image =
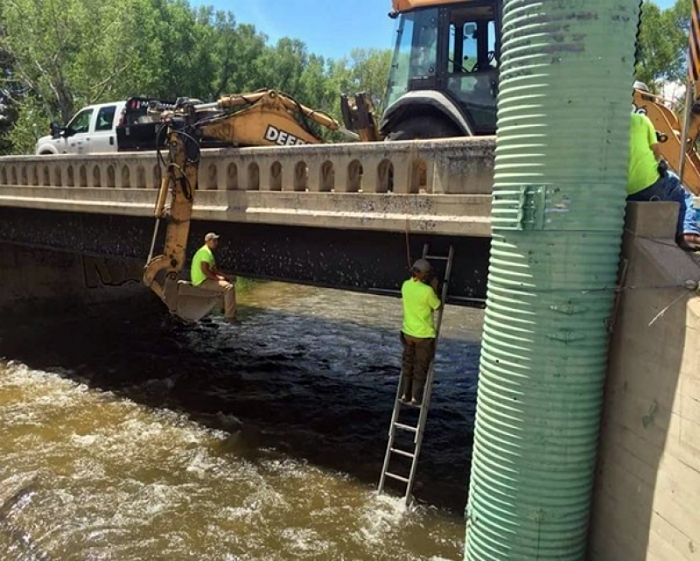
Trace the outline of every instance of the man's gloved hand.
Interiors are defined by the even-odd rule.
[[[658,163],[657,169],[660,176],[661,177],[665,177],[667,174],[669,167],[668,168],[668,164],[665,160],[661,159]]]

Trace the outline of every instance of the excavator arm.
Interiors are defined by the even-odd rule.
[[[262,90],[251,93],[225,96],[212,103],[191,103],[194,113],[194,126],[201,134],[203,140],[211,139],[221,141],[231,146],[284,146],[308,144],[316,144],[325,142],[309,126],[310,121],[332,131],[339,131],[354,139],[359,137],[342,127],[337,121],[325,113],[307,107],[285,94],[272,90]],[[162,116],[166,116],[177,110],[177,105],[157,104],[148,113]]]
[[[322,139],[311,130],[307,123],[312,122],[334,131],[340,131],[356,137],[341,127],[339,123],[323,112],[313,110],[299,103],[291,97],[272,90],[266,90],[247,94],[224,96],[214,103],[204,104],[194,100],[184,99],[173,105],[157,104],[149,108],[149,113],[157,115],[167,128],[168,157],[159,190],[154,213],[156,225],[143,279],[144,284],[160,297],[172,314],[181,315],[185,290],[177,277],[185,263],[191,215],[197,186],[201,139],[214,139],[232,146],[282,146],[323,143]],[[154,256],[161,220],[166,222],[165,242],[162,253]],[[206,306],[199,306],[199,310],[206,310]]]
[[[675,113],[665,105],[663,98],[641,89],[634,89],[633,102],[636,110],[644,113],[649,117],[657,132],[661,154],[671,170],[680,175],[679,171],[682,151],[685,151],[685,162],[683,168],[682,183],[696,195],[700,195],[700,159],[696,150],[696,146],[700,132],[700,106],[696,101],[690,111],[685,145],[683,148],[683,125]]]
[[[154,212],[156,224],[148,260],[144,271],[143,282],[161,298],[173,314],[177,308],[177,277],[184,264],[195,192],[197,188],[199,156],[200,148],[193,129],[187,125],[187,119],[180,117],[172,117],[168,123],[168,160],[161,182]],[[153,257],[160,221],[167,221],[164,249],[162,254]]]
[[[267,90],[251,94],[227,96],[220,99],[214,104],[197,107],[201,110],[218,109],[226,112],[222,115],[203,120],[198,124],[204,138],[214,138],[241,146],[317,144],[324,142],[308,127],[308,120],[334,131],[341,130],[340,124],[325,113],[313,110],[297,102],[290,97],[272,90]]]

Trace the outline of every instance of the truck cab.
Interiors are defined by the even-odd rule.
[[[397,19],[397,34],[391,67],[384,114],[380,124],[381,135],[395,140],[454,136],[491,135],[496,133],[496,117],[502,0],[463,0],[458,2],[441,0],[394,0],[392,16]]]
[[[86,154],[104,152],[117,152],[116,126],[120,115],[125,106],[125,101],[91,105],[80,110],[64,127],[54,122],[50,126],[51,134],[40,138],[36,144],[35,151],[36,155],[65,154]]]

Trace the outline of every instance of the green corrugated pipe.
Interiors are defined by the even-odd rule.
[[[479,385],[474,450],[468,506],[465,560],[577,560],[584,559],[605,373],[608,336],[624,219],[635,40],[640,0],[505,0],[495,184],[493,198],[493,236]]]

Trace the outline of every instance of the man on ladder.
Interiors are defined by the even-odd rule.
[[[434,360],[444,309],[442,303],[447,301],[454,251],[451,245],[447,256],[429,256],[429,246],[425,244],[423,250],[423,258],[415,262],[412,268],[412,277],[402,284],[402,300],[404,316],[401,337],[403,352],[402,374],[397,387],[392,415],[386,452],[378,489],[381,494],[387,477],[405,484],[405,501],[408,506],[413,500],[412,491],[426,423],[435,371]],[[446,261],[441,298],[437,295],[438,281],[434,278],[426,284],[432,270],[430,263],[431,259]],[[402,405],[418,408],[419,412],[417,424],[402,422],[400,418]],[[393,459],[408,458],[411,462],[409,475],[403,475],[393,470],[389,471]],[[407,450],[406,443],[397,446],[397,431],[413,434],[412,447]],[[435,310],[439,310],[436,323],[432,318]]]
[[[441,302],[437,292],[438,286],[437,276],[432,278],[429,285],[425,283],[431,272],[431,264],[425,259],[417,259],[412,268],[412,277],[404,282],[402,286],[403,324],[400,336],[403,347],[401,387],[399,400],[414,406],[421,405],[424,387],[430,365],[435,355],[435,345],[436,331],[432,313],[440,308]]]

